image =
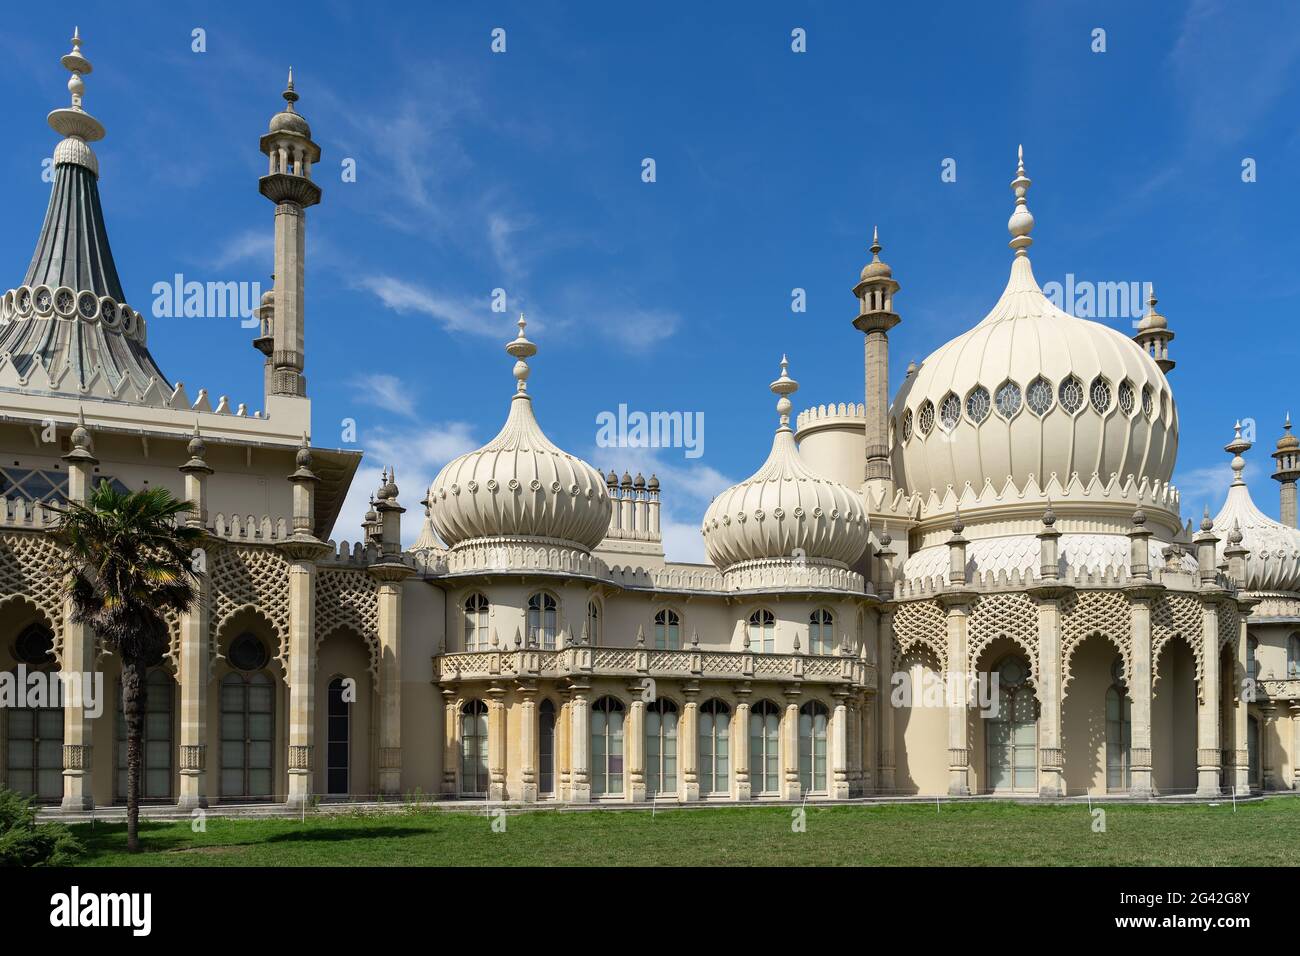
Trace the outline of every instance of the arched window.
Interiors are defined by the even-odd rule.
[[[1017,656],[1004,658],[997,668],[998,683],[996,692],[997,710],[994,716],[986,721],[986,762],[991,790],[1036,790],[1037,754],[1037,702],[1027,681],[1030,671],[1024,660]]]
[[[230,672],[222,679],[220,709],[220,794],[223,799],[270,799],[273,795],[274,700],[274,686],[270,677],[260,670],[245,669],[241,672]],[[266,649],[254,635],[246,634],[232,642],[229,659],[232,664],[266,662]]]
[[[528,602],[528,645],[550,650],[555,649],[557,625],[557,604],[554,597],[546,592],[537,592],[530,596]]]
[[[780,710],[772,701],[763,700],[753,705],[750,711],[749,726],[750,768],[751,790],[753,795],[775,795],[779,793],[780,781],[779,746],[780,720]]]
[[[815,609],[810,616],[809,641],[809,653],[813,655],[829,655],[834,653],[834,615],[829,609]]]
[[[542,795],[555,795],[555,736],[556,714],[555,705],[549,700],[542,700],[539,710],[539,727],[538,748],[539,752],[538,781],[538,792]]]
[[[146,699],[143,720],[141,798],[145,800],[169,800],[172,796],[172,708],[174,681],[166,671],[160,668],[151,669],[146,678]],[[128,793],[127,727],[123,707],[122,696],[120,692],[117,696],[116,720],[117,726],[116,795],[119,800],[126,800]]]
[[[601,646],[601,609],[599,603],[593,599],[587,602],[586,628],[589,643],[593,646]]]
[[[343,677],[335,677],[328,685],[327,710],[326,773],[327,795],[347,795],[350,788],[351,704],[345,693],[347,686]]]
[[[9,709],[3,714],[6,740],[5,754],[6,780],[8,788],[44,802],[59,801],[63,794],[63,712],[61,707],[22,708]],[[54,665],[53,646],[53,632],[42,624],[32,624],[21,632],[14,646],[14,657],[30,669],[45,669]]]
[[[482,700],[470,700],[463,705],[461,711],[461,790],[463,794],[479,795],[487,793],[489,781],[488,707]]]
[[[1252,635],[1248,635],[1246,668],[1247,672],[1247,678],[1253,682],[1258,679],[1258,651],[1259,643],[1257,638]]]
[[[750,650],[757,653],[774,653],[774,632],[775,618],[772,612],[766,609],[760,609],[753,612],[748,619],[748,627],[747,632]]]
[[[678,714],[677,707],[670,701],[660,698],[646,705],[645,718],[646,778],[647,796],[652,799],[658,793],[674,793],[677,789],[677,748]]]
[[[487,597],[480,593],[473,593],[467,597],[463,605],[464,621],[464,650],[471,652],[488,650],[490,645],[489,628],[489,615],[490,607]]]
[[[730,709],[722,700],[711,699],[700,706],[699,714],[698,750],[699,766],[699,784],[701,794],[724,794],[729,792],[729,749]]]
[[[623,745],[624,709],[621,702],[611,697],[603,697],[593,704],[591,718],[591,791],[593,796],[618,795],[623,793]]]
[[[801,786],[804,793],[827,793],[827,733],[830,714],[824,705],[816,701],[811,701],[800,707],[798,729],[798,755]]]
[[[658,611],[654,616],[655,648],[661,650],[680,650],[681,646],[680,625],[680,617],[675,610],[666,608]]]
[[[1300,632],[1295,632],[1288,637],[1287,648],[1287,675],[1289,679],[1300,678]]]
[[[1106,693],[1106,707],[1107,735],[1106,739],[1107,791],[1127,791],[1130,787],[1131,737],[1131,718],[1130,703],[1126,693],[1122,657],[1117,657],[1111,669],[1112,683]]]

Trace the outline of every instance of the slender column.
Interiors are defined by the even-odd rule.
[[[870,764],[877,751],[877,723],[874,717],[875,696],[869,692],[859,699],[856,706],[861,732],[858,748],[859,772],[859,783],[857,795],[862,796],[872,792],[876,785],[874,768]]]
[[[1066,791],[1063,776],[1063,756],[1061,738],[1061,688],[1062,672],[1060,615],[1059,599],[1064,592],[1060,587],[1044,586],[1030,590],[1037,601],[1039,649],[1037,693],[1040,711],[1038,724],[1039,772],[1039,793],[1042,798],[1055,799],[1065,796]]]
[[[519,730],[520,752],[520,798],[522,802],[533,803],[537,801],[538,787],[538,773],[537,768],[538,752],[538,721],[535,683],[530,681],[521,683],[519,692],[520,702],[520,723]]]
[[[1152,692],[1151,603],[1158,592],[1153,586],[1127,589],[1130,605],[1130,621],[1132,641],[1132,674],[1125,676],[1131,701],[1130,784],[1129,793],[1134,796],[1150,797],[1154,792],[1152,765]]]
[[[589,803],[591,798],[590,769],[590,748],[589,685],[578,683],[573,685],[570,720],[570,801],[576,803]]]
[[[1279,756],[1272,742],[1272,738],[1277,710],[1277,706],[1272,700],[1266,700],[1260,705],[1261,716],[1259,738],[1259,748],[1262,767],[1262,787],[1265,791],[1282,789]]]
[[[1239,632],[1235,648],[1235,664],[1233,677],[1234,723],[1234,786],[1238,794],[1249,793],[1250,787],[1248,720],[1249,695],[1243,692],[1242,682],[1247,671],[1248,647],[1248,633],[1247,622],[1250,606],[1240,608]]]
[[[379,581],[377,600],[380,653],[379,674],[379,794],[386,796],[395,796],[401,793],[402,762],[401,755],[401,615],[402,581],[413,572],[409,567],[395,560],[372,565],[369,573]]]
[[[834,692],[835,702],[831,725],[831,775],[829,796],[834,799],[847,799],[850,795],[848,738],[849,734],[848,719],[847,691],[838,689]]]
[[[449,796],[457,795],[457,780],[459,760],[459,708],[456,689],[447,687],[442,690],[444,701],[444,738],[442,780],[442,794]]]
[[[948,715],[949,795],[965,796],[970,795],[968,710],[965,689],[969,668],[967,657],[967,632],[971,595],[960,592],[950,592],[940,598],[947,606],[948,667]],[[954,687],[953,682],[960,682],[961,686]]]
[[[734,688],[737,700],[732,742],[732,757],[735,773],[735,800],[746,801],[752,798],[752,790],[750,771],[749,726],[751,689],[747,684]]]
[[[682,718],[679,727],[678,744],[681,775],[681,790],[680,799],[685,802],[699,801],[700,795],[698,772],[698,684],[691,682],[683,687],[684,704]]]
[[[784,758],[784,798],[790,800],[799,800],[803,791],[799,774],[798,736],[799,698],[801,692],[798,687],[786,689],[785,694],[787,701],[785,717],[782,728],[784,740],[783,754]]]
[[[488,765],[489,775],[488,800],[502,801],[507,799],[506,774],[506,755],[507,741],[506,710],[504,702],[505,688],[495,683],[488,690]]]
[[[93,720],[88,715],[83,693],[68,696],[63,703],[64,734],[63,741],[63,788],[62,809],[69,811],[89,810],[94,807],[91,776],[92,762]],[[73,620],[73,603],[65,597],[62,605],[63,645],[60,666],[61,672],[71,675],[87,675],[96,670],[96,651],[94,634],[89,626]],[[92,444],[90,434],[83,423],[74,428],[71,438],[72,451],[62,457],[68,467],[68,500],[80,503],[87,502],[94,468],[98,461],[91,452]],[[76,686],[84,686],[86,682],[80,679]]]
[[[1221,764],[1220,690],[1218,641],[1217,606],[1208,600],[1202,606],[1202,680],[1198,710],[1198,754],[1197,759],[1198,781],[1197,795],[1204,797],[1218,796],[1221,792],[1220,774]]]
[[[849,696],[846,702],[847,713],[846,717],[847,779],[849,797],[857,796],[861,791],[860,747],[861,723],[859,713],[859,705],[856,696]]]
[[[878,793],[890,793],[896,790],[895,745],[895,714],[893,706],[890,683],[894,666],[893,659],[893,608],[889,607],[880,611],[879,622],[877,665],[878,690],[876,697],[876,708],[879,714],[878,727],[878,754],[879,770],[877,784]]]
[[[646,703],[642,696],[643,688],[639,680],[628,685],[628,689],[631,702],[629,709],[629,717],[624,736],[624,748],[627,776],[627,785],[625,789],[625,797],[629,802],[640,803],[646,801],[645,714]]]
[[[557,718],[555,733],[557,772],[557,798],[562,801],[569,801],[571,790],[571,757],[572,751],[571,740],[572,698],[566,698],[562,703]]]
[[[209,637],[211,597],[210,568],[220,541],[208,535],[201,546],[204,552],[204,571],[196,576],[197,601],[192,609],[181,615],[180,656],[179,664],[180,720],[179,768],[180,788],[178,803],[180,810],[207,807],[206,765],[207,711],[207,689],[209,681]],[[194,505],[186,520],[189,527],[203,529],[207,528],[207,479],[213,472],[204,459],[206,449],[195,425],[195,434],[187,447],[192,458],[179,468],[184,476],[186,499]]]

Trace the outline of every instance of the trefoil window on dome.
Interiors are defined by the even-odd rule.
[[[999,415],[1008,420],[1015,416],[1022,404],[1022,395],[1019,386],[1014,382],[1008,381],[999,388],[996,394],[996,405]]]
[[[961,413],[960,399],[952,392],[945,396],[940,405],[939,414],[941,427],[946,431],[952,431],[960,421]]]
[[[910,440],[912,436],[913,424],[913,417],[911,409],[905,411],[903,418],[902,427],[903,441],[906,442]]]
[[[1146,418],[1150,419],[1153,414],[1153,394],[1150,386],[1144,386],[1142,393],[1142,406],[1143,412]]]
[[[1059,390],[1059,400],[1062,407],[1068,414],[1073,415],[1082,408],[1084,401],[1083,385],[1077,377],[1071,375],[1061,383]]]
[[[988,391],[982,386],[978,386],[967,396],[966,405],[966,411],[969,418],[976,424],[982,423],[987,417],[991,409],[991,400]]]
[[[1027,390],[1027,403],[1032,412],[1041,417],[1047,413],[1052,408],[1054,399],[1052,385],[1044,378],[1039,376],[1030,383]]]
[[[1126,417],[1132,415],[1135,407],[1135,398],[1133,386],[1127,379],[1121,382],[1118,391],[1118,403],[1121,410]]]
[[[1105,414],[1109,409],[1112,395],[1110,385],[1099,375],[1091,384],[1089,393],[1091,404],[1098,413]]]
[[[934,421],[934,408],[932,403],[927,399],[920,407],[918,418],[918,423],[920,430],[923,435],[928,435],[933,427]]]

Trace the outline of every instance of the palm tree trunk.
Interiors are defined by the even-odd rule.
[[[146,704],[146,686],[143,677],[144,668],[139,660],[133,658],[123,660],[122,674],[123,708],[127,731],[127,847],[129,852],[139,852],[138,825],[142,762],[143,717]]]

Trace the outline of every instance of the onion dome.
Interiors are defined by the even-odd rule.
[[[294,87],[292,67],[289,67],[287,86],[282,95],[286,102],[286,107],[271,118],[268,127],[268,133],[287,132],[299,134],[308,139],[311,139],[311,129],[304,117],[296,112],[294,104],[299,98]]]
[[[483,539],[504,539],[524,543],[554,543],[589,551],[597,546],[608,532],[612,507],[604,476],[586,462],[559,449],[547,438],[536,421],[526,383],[530,372],[526,359],[535,354],[538,348],[524,336],[525,319],[520,316],[518,337],[505,347],[516,360],[514,371],[517,384],[507,420],[498,435],[484,446],[450,461],[433,480],[428,495],[430,518],[437,533],[452,549]]]
[[[1112,477],[1167,483],[1172,476],[1177,449],[1178,417],[1169,384],[1155,359],[1124,334],[1101,323],[1071,316],[1052,303],[1036,282],[1028,255],[1034,221],[1025,201],[1029,184],[1022,157],[1012,186],[1017,204],[1008,224],[1015,253],[1006,290],[978,325],[934,351],[902,385],[892,407],[895,429],[894,471],[906,489],[923,494],[952,487],[959,496],[967,482],[978,492],[988,481],[999,492],[1009,480],[1022,489],[1033,475],[1042,487],[1054,474],[1063,485],[1076,473],[1085,484],[1096,474],[1105,483]]]
[[[886,279],[892,277],[892,271],[889,265],[880,260],[879,255],[883,248],[879,242],[877,227],[873,227],[873,240],[870,250],[872,254],[872,259],[863,269],[860,275],[861,280],[878,279]]]
[[[1225,503],[1212,523],[1212,527],[1239,530],[1242,536],[1239,544],[1250,551],[1245,560],[1245,590],[1250,591],[1300,591],[1300,532],[1267,516],[1255,505],[1242,475],[1246,464],[1243,455],[1252,445],[1241,436],[1241,424],[1237,422],[1234,439],[1224,449],[1233,455],[1231,465],[1234,475]],[[1218,561],[1223,559],[1224,545],[1222,541],[1218,546]]]
[[[859,560],[868,543],[869,525],[862,501],[852,489],[814,472],[802,461],[789,423],[792,405],[789,397],[799,386],[788,374],[788,360],[783,356],[780,377],[769,386],[779,397],[777,404],[780,420],[767,461],[753,476],[719,494],[709,506],[701,529],[710,561],[723,571],[745,562],[782,559],[809,564],[829,564],[846,567]]]

